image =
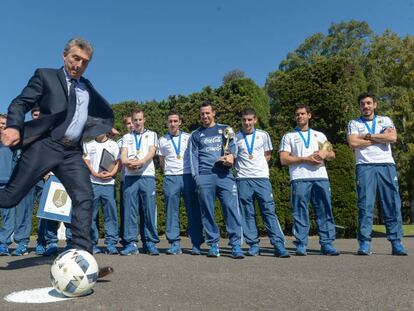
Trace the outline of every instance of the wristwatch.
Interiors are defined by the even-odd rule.
[[[366,140],[371,140],[371,134],[369,133],[367,133],[364,138]]]

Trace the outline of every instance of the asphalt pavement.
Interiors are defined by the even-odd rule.
[[[356,240],[341,239],[336,241],[335,245],[342,255],[336,257],[320,256],[318,238],[310,238],[308,257],[294,257],[294,248],[290,237],[286,244],[293,257],[286,259],[275,258],[267,237],[261,240],[261,256],[235,260],[230,257],[230,248],[225,240],[221,240],[221,258],[206,258],[207,246],[204,245],[202,256],[193,256],[188,253],[191,245],[188,239],[183,239],[184,254],[178,255],[165,255],[168,242],[163,239],[159,245],[161,256],[140,255],[123,257],[100,254],[96,256],[99,266],[112,265],[115,272],[95,285],[93,294],[88,296],[65,301],[42,304],[15,303],[6,301],[4,297],[13,292],[46,287],[50,287],[49,274],[52,258],[36,256],[34,252],[34,242],[31,242],[31,254],[21,257],[0,257],[0,310],[355,310],[414,310],[414,237],[404,238],[404,243],[410,254],[404,257],[391,256],[390,243],[384,238],[375,238],[372,245],[373,255],[368,257],[355,255],[357,244]]]

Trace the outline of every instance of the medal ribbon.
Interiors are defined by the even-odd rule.
[[[136,150],[139,151],[140,149],[142,138],[143,134],[145,131],[145,129],[142,133],[141,135],[140,133],[140,138],[138,142],[137,135],[137,133],[134,129],[134,135],[136,146]]]
[[[177,156],[177,158],[180,154],[181,142],[181,131],[179,131],[178,140],[178,147],[175,143],[172,135],[170,133],[169,135],[173,146]]]
[[[243,132],[244,139],[248,153],[251,156],[253,152],[254,145],[256,133],[256,129],[254,129],[252,137],[251,143],[250,147],[249,145],[246,134]]]
[[[310,144],[310,128],[308,128],[307,133],[307,141],[304,136],[305,135],[303,135],[301,130],[299,128],[295,128],[295,129],[299,134],[304,143],[306,149],[308,149]]]
[[[375,134],[376,122],[376,117],[375,115],[372,121],[372,125],[370,129],[369,125],[368,127],[367,120],[361,117],[361,119],[363,122],[368,131],[368,133],[373,134]]]

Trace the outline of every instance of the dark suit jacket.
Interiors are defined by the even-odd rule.
[[[16,148],[20,148],[27,145],[41,137],[46,135],[58,125],[64,121],[66,115],[68,104],[68,89],[63,68],[59,69],[37,69],[20,95],[13,100],[8,110],[7,127],[12,127],[20,130],[21,142]],[[83,133],[82,138],[93,138],[101,134],[109,132],[113,126],[114,118],[113,112],[108,102],[98,93],[87,79],[81,78],[81,82],[85,83],[89,94],[88,116]],[[24,122],[25,114],[35,106],[39,106],[40,110],[40,118],[28,122]]]

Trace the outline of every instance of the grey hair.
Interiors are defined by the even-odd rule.
[[[7,114],[3,113],[0,113],[0,118],[8,119],[7,118]]]
[[[79,37],[74,37],[76,38],[71,38],[66,44],[63,51],[64,56],[65,56],[69,53],[70,49],[74,46],[76,46],[85,51],[89,54],[90,58],[92,58],[93,54],[93,50],[94,52],[92,45],[88,41],[83,38]]]

